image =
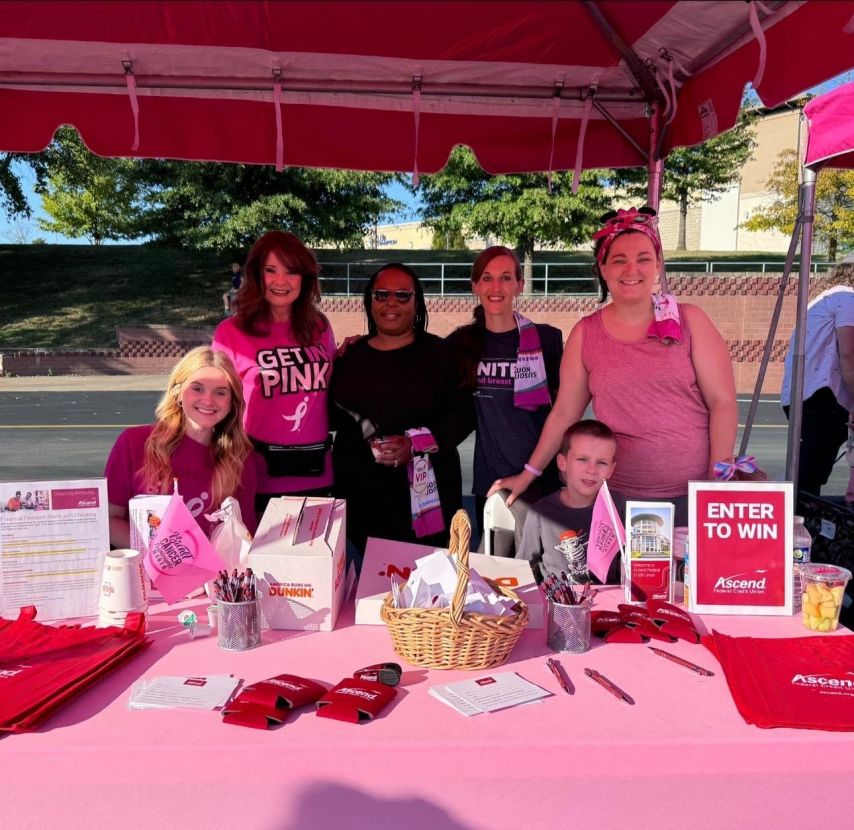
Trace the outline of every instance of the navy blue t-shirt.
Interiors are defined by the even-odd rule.
[[[473,494],[484,496],[497,478],[515,474],[522,471],[539,439],[540,434],[551,407],[543,405],[534,411],[514,407],[513,375],[519,343],[518,329],[501,333],[485,332],[484,346],[477,367],[474,399],[477,423],[473,468]],[[563,347],[562,333],[558,328],[544,324],[536,324],[544,360],[551,397],[555,401],[559,380],[559,370]],[[552,490],[559,486],[556,478]]]

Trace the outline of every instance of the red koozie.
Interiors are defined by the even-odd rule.
[[[317,701],[317,715],[354,723],[372,720],[378,714],[393,700],[397,692],[395,688],[375,682],[353,678],[346,678]]]
[[[854,731],[854,636],[815,636],[798,638],[770,639],[730,637],[714,632],[703,641],[716,655],[724,670],[728,685],[739,712],[747,722],[764,728],[787,727],[842,731]]]
[[[633,629],[644,637],[669,643],[673,643],[674,639],[648,619],[625,624],[629,627]]]
[[[619,604],[618,610],[623,621],[629,623],[639,623],[642,621],[651,621],[648,611],[644,608],[627,604]]]
[[[288,709],[276,709],[249,703],[240,703],[236,700],[222,710],[224,723],[260,729],[268,729],[272,726],[282,724],[290,713]]]
[[[643,640],[642,635],[635,629],[623,625],[613,629],[606,634],[604,639],[606,643],[642,644]]]
[[[271,678],[246,686],[235,699],[234,703],[251,704],[273,709],[294,709],[317,701],[327,692],[326,687],[314,681],[297,676],[286,674],[282,674]]]
[[[593,611],[591,614],[591,629],[592,633],[601,635],[618,628],[623,628],[624,624],[622,616],[617,611]]]
[[[649,614],[654,622],[662,624],[669,622],[674,622],[686,625],[690,627],[694,627],[693,618],[686,611],[679,607],[661,600],[651,599],[646,602]]]
[[[675,638],[696,644],[700,642],[700,636],[696,629],[690,626],[675,622],[667,622],[661,628],[661,632]]]

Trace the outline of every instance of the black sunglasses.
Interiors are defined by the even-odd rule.
[[[408,290],[398,290],[374,289],[370,292],[374,300],[379,303],[386,303],[389,299],[392,295],[398,303],[403,304],[408,303],[414,295],[414,291]]]

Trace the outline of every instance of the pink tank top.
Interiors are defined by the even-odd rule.
[[[582,319],[582,360],[587,372],[595,417],[610,426],[617,436],[617,465],[608,486],[632,499],[670,498],[687,494],[687,481],[707,478],[709,462],[709,413],[699,389],[691,357],[691,338],[684,311],[680,308],[683,337],[681,344],[665,345],[651,337],[631,342],[620,341],[607,332],[602,321],[602,312],[598,311]]]

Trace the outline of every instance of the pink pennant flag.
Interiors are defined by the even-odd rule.
[[[172,496],[144,559],[144,567],[152,581],[168,603],[179,601],[227,567],[215,550],[187,508],[180,494],[176,492]]]
[[[606,482],[603,482],[594,504],[587,550],[587,566],[589,571],[605,584],[611,563],[618,553],[622,555],[625,542],[625,529],[618,515]]]

